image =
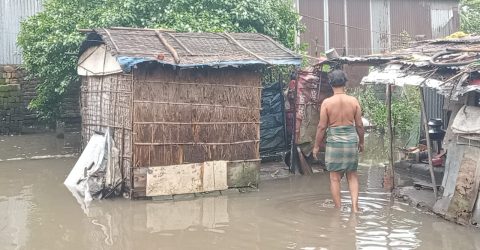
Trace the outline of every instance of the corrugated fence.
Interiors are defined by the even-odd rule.
[[[301,36],[303,42],[309,44],[309,52],[312,56],[316,56],[328,49],[335,48],[341,54],[346,49],[347,55],[362,55],[382,52],[397,48],[403,44],[401,33],[407,33],[412,40],[416,35],[427,39],[442,37],[457,31],[459,26],[458,15],[459,0],[327,0],[298,0],[300,14],[307,31]]]
[[[429,88],[424,88],[424,92],[425,106],[428,120],[433,119],[442,119],[443,124],[443,128],[446,128],[448,124],[448,119],[447,112],[444,108],[445,103],[445,98],[441,95],[436,92],[436,90]]]
[[[22,64],[21,52],[16,43],[17,36],[20,29],[20,23],[26,18],[42,10],[42,0],[0,0],[0,64]]]

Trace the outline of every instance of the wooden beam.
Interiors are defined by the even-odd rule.
[[[395,185],[394,162],[393,150],[394,138],[394,134],[392,122],[392,85],[387,83],[386,88],[386,94],[387,116],[387,125],[389,144],[389,156],[388,154],[389,161],[389,165],[386,170],[385,177],[386,178],[384,184],[385,188],[390,189],[391,192],[394,189]]]
[[[296,73],[295,85],[294,92],[294,100],[293,111],[292,132],[291,144],[290,153],[290,167],[289,169],[291,173],[295,174],[297,169],[297,162],[295,156],[297,155],[297,151],[296,146],[297,148],[296,142],[297,138],[296,137],[296,123],[297,117],[296,119],[297,109],[297,97],[298,85],[299,73],[299,69],[296,69],[295,73]]]
[[[114,46],[116,50],[117,53],[120,52],[120,51],[117,45],[113,39],[110,33],[107,29],[104,28],[103,30],[106,32],[110,40]]]
[[[191,52],[178,38],[170,33],[167,32],[166,34],[176,41],[181,47],[191,55],[193,55],[195,54]]]
[[[155,30],[155,33],[157,37],[166,48],[173,57],[176,64],[178,64],[180,63],[180,59],[178,55],[176,50],[170,45],[164,37],[159,30]]]

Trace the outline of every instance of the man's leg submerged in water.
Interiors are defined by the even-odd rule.
[[[356,213],[359,212],[358,204],[359,188],[359,184],[357,171],[347,171],[347,176],[348,184],[352,202],[352,211]]]
[[[330,188],[333,200],[336,208],[340,208],[341,206],[341,202],[340,183],[342,175],[342,172],[336,172],[332,171],[331,173],[330,171]]]

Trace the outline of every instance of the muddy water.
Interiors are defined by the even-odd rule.
[[[65,142],[64,139],[59,139],[52,133],[46,133],[44,134],[33,134],[17,136],[0,136],[0,161],[16,159],[24,159],[26,158],[62,155],[73,153],[76,150],[70,149],[64,149]]]
[[[361,167],[360,172],[362,184],[360,202],[363,213],[353,216],[349,210],[348,192],[342,192],[344,207],[340,212],[334,209],[329,195],[328,176],[320,174],[310,177],[299,176],[262,182],[259,192],[242,193],[231,193],[220,196],[173,202],[133,201],[120,199],[95,202],[85,212],[62,184],[75,159],[0,161],[0,249],[318,249],[480,249],[480,232],[453,224],[394,200],[381,188],[382,168],[370,163]],[[343,183],[343,191],[348,187]]]

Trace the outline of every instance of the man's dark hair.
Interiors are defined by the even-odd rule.
[[[329,78],[329,84],[333,87],[342,87],[346,85],[347,79],[346,74],[341,70],[335,70],[331,72],[330,72],[328,76]]]

